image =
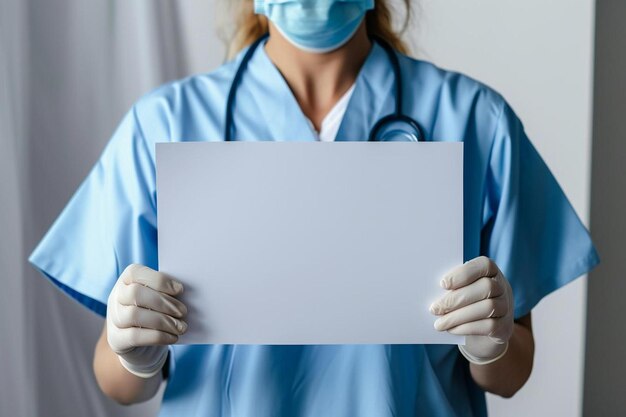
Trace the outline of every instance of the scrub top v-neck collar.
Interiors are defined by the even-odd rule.
[[[340,127],[340,125],[347,110],[348,104],[355,88],[355,84],[353,84],[343,95],[326,115],[321,123],[321,128],[319,132],[315,129],[313,122],[307,118],[307,121],[311,129],[315,132],[317,140],[321,142],[334,142]]]
[[[271,135],[271,138],[256,138],[260,140],[293,141],[317,141],[316,136],[283,76],[267,55],[262,44],[254,54],[243,77],[243,84],[248,84],[250,89],[260,94],[253,94],[252,99],[256,101],[261,116]],[[393,111],[394,99],[393,88],[394,82],[392,69],[385,51],[374,41],[372,47],[357,77],[354,89],[336,137],[335,141],[366,141],[371,128],[379,118]]]

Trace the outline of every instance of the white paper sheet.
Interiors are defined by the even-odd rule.
[[[179,340],[184,344],[457,344],[464,338],[435,331],[428,306],[445,292],[438,285],[444,273],[463,262],[463,143],[423,143],[207,142],[157,144],[157,156],[159,269],[185,283],[184,301],[190,309],[188,333]]]

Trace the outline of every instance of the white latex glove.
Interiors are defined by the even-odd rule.
[[[175,343],[180,335],[186,331],[188,325],[183,320],[187,313],[187,308],[181,301],[175,298],[183,292],[182,284],[157,271],[141,265],[134,264],[127,267],[117,281],[108,298],[107,313],[107,337],[110,347],[118,356],[122,365],[130,372],[142,378],[149,378],[159,373],[167,358],[168,349],[166,345]]]
[[[442,279],[441,286],[450,292],[431,305],[430,312],[440,317],[433,323],[437,330],[466,336],[466,345],[459,345],[459,350],[470,362],[482,365],[494,362],[504,356],[508,347],[508,342],[513,332],[514,320],[514,301],[511,286],[493,261],[483,256],[469,261],[453,270]]]

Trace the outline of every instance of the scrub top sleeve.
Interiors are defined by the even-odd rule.
[[[514,293],[516,318],[526,315],[543,297],[589,271],[599,262],[598,256],[587,230],[579,218],[556,180],[524,132],[522,124],[508,105],[503,104],[502,112],[497,126],[488,166],[482,236],[482,253],[494,260],[510,282]]]
[[[51,228],[29,258],[31,263],[64,292],[98,314],[105,316],[107,298],[119,275],[128,264],[137,263],[157,269],[157,248],[155,170],[153,155],[144,138],[133,108],[124,118],[105,149],[101,157]]]

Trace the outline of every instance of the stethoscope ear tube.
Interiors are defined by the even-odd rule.
[[[233,117],[233,111],[236,92],[244,72],[252,56],[260,44],[269,37],[269,33],[266,33],[259,38],[253,43],[249,47],[242,59],[231,84],[226,104],[226,111],[224,129],[224,141],[232,141],[232,127],[234,126]]]
[[[396,92],[396,98],[395,111],[377,121],[370,132],[368,141],[391,141],[395,140],[387,137],[393,135],[396,137],[403,138],[407,141],[425,141],[425,137],[421,128],[415,120],[403,113],[403,79],[399,60],[395,51],[386,41],[379,37],[373,38],[385,51],[388,56],[390,62],[394,73]]]

